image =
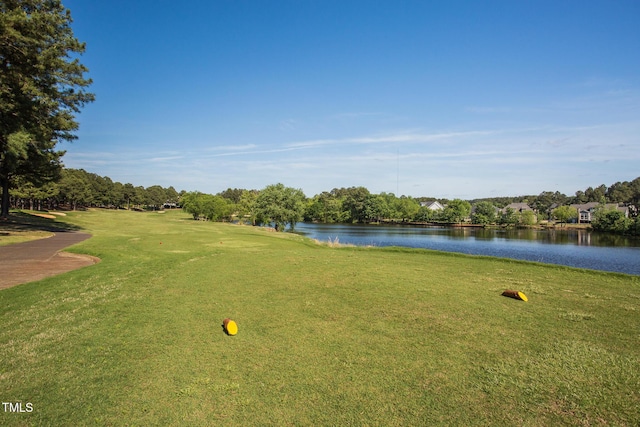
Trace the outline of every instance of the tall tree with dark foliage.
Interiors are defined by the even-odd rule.
[[[0,0],[0,185],[2,192],[0,216],[8,217],[9,205],[9,192],[15,178],[21,177],[37,185],[56,179],[59,173],[64,152],[56,149],[56,145],[62,140],[73,140],[78,126],[75,116],[85,104],[94,100],[94,95],[85,89],[93,82],[84,76],[88,70],[77,57],[85,51],[85,44],[75,39],[71,26],[72,18],[69,10],[64,7],[59,0]]]

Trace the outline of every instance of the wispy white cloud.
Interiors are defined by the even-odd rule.
[[[214,151],[248,151],[254,149],[258,147],[256,144],[245,144],[241,145],[218,145],[212,146],[207,148],[207,150]]]
[[[282,147],[276,146],[272,148],[260,149],[252,149],[233,151],[222,153],[213,154],[209,154],[207,157],[211,158],[220,157],[243,156],[244,155],[260,155],[278,153],[293,151],[301,149],[301,147]]]
[[[419,143],[450,139],[460,137],[484,136],[502,132],[501,131],[481,130],[475,131],[450,132],[426,134],[416,133],[398,133],[379,136],[370,136],[343,138],[310,140],[291,143],[287,144],[288,147],[295,148],[310,148],[334,145],[359,145],[372,144],[395,143]]]
[[[182,159],[185,157],[183,156],[165,156],[163,157],[155,157],[148,159],[148,161],[153,162],[169,162]]]

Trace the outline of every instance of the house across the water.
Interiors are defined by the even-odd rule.
[[[422,202],[420,203],[421,207],[426,207],[431,210],[435,211],[439,211],[444,210],[444,206],[437,201],[429,201],[427,202]]]
[[[595,202],[588,202],[590,203],[578,204],[571,204],[570,207],[576,209],[578,214],[577,219],[577,223],[590,223],[596,210],[602,206],[601,203]],[[629,216],[629,207],[622,207],[615,204],[604,204],[604,209],[611,210],[615,209],[624,213],[625,217]]]

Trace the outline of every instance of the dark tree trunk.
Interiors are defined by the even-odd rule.
[[[0,178],[2,189],[1,208],[0,213],[0,217],[4,218],[8,218],[9,212],[9,183],[8,179]]]

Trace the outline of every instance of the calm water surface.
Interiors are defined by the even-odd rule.
[[[564,265],[575,267],[640,275],[640,239],[589,232],[585,230],[499,230],[476,228],[424,227],[404,226],[325,224],[298,223],[295,231],[308,237],[323,241],[338,239],[340,243],[364,246],[399,246],[428,249],[477,255],[483,255]]]

